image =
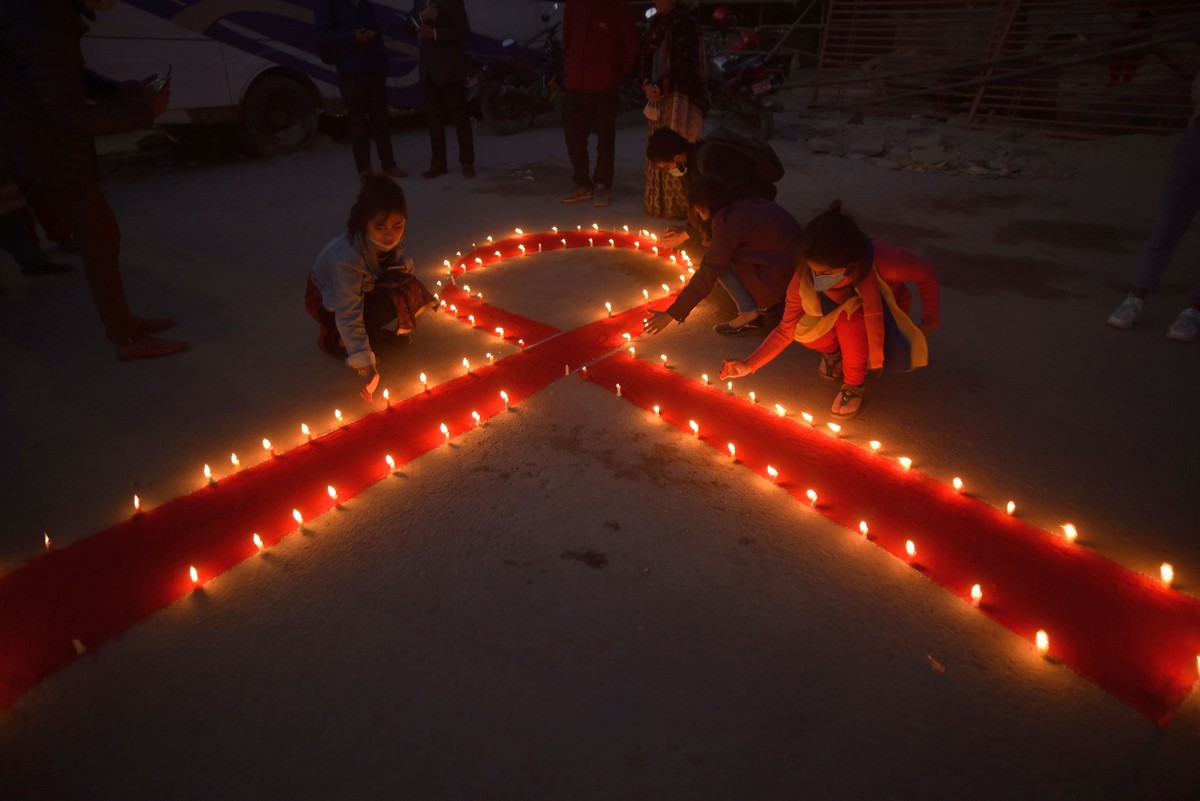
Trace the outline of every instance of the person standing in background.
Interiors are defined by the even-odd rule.
[[[424,89],[431,148],[430,168],[421,174],[430,180],[448,172],[445,132],[447,117],[453,124],[456,132],[459,160],[464,177],[475,177],[475,158],[472,126],[467,96],[467,81],[471,68],[462,45],[470,34],[469,20],[462,0],[441,0],[434,2],[418,1],[414,13],[421,23],[416,33],[420,42],[419,57],[419,74]]]
[[[383,174],[395,177],[404,177],[408,174],[396,164],[390,136],[386,90],[388,60],[375,12],[368,0],[316,0],[315,17],[322,57],[333,64],[338,74],[339,90],[346,107],[352,151],[356,169],[361,176],[372,173],[371,144],[373,139]]]
[[[650,135],[660,128],[669,128],[690,143],[696,142],[701,136],[708,100],[705,82],[706,68],[702,36],[698,25],[686,11],[677,8],[677,0],[655,0],[656,17],[641,49],[642,87],[647,99],[647,114]],[[661,169],[647,157],[645,169],[644,211],[647,216],[670,219],[684,219],[687,211],[687,189],[681,174]]]
[[[566,55],[565,74],[566,93],[563,102],[564,135],[573,171],[573,189],[559,199],[565,203],[592,200],[595,207],[607,206],[611,201],[610,191],[613,178],[618,90],[621,81],[631,70],[637,57],[638,39],[633,13],[626,0],[567,0],[563,23],[563,42]],[[594,174],[589,171],[588,137],[593,131],[597,137],[597,156]]]

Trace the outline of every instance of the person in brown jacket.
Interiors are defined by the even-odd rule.
[[[187,348],[187,343],[156,338],[149,335],[173,326],[173,320],[136,317],[131,313],[124,291],[119,265],[120,229],[97,180],[94,136],[148,127],[167,107],[169,84],[153,89],[137,82],[118,83],[85,71],[79,40],[88,29],[80,15],[93,19],[95,12],[110,9],[115,0],[4,0],[0,5],[0,173],[17,183],[33,202],[43,204],[63,222],[77,240],[93,299],[109,339],[115,344],[117,359],[126,360],[171,355]]]
[[[742,196],[716,176],[702,176],[692,181],[688,195],[689,212],[704,225],[708,248],[699,267],[672,304],[664,311],[652,311],[643,323],[647,333],[659,333],[673,321],[682,323],[698,303],[710,294],[718,282],[734,301],[739,314],[728,322],[713,327],[716,333],[728,336],[763,334],[770,330],[768,317],[776,314],[785,297],[801,251],[803,229],[790,213],[775,203],[761,198]]]

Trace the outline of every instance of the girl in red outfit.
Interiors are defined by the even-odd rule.
[[[726,360],[721,370],[720,380],[752,374],[784,350],[794,340],[823,354],[819,370],[823,378],[844,382],[832,405],[832,413],[839,418],[851,418],[861,407],[867,370],[908,370],[927,364],[927,337],[939,324],[940,289],[934,267],[900,247],[868,239],[836,201],[807,225],[802,238],[801,259],[789,284],[783,320],[746,361]],[[907,316],[912,300],[904,282],[915,283],[921,296],[922,320],[918,326]]]

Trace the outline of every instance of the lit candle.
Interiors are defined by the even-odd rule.
[[[756,404],[756,394],[753,390],[749,394],[749,399],[752,404]]]
[[[908,457],[903,456],[898,458],[898,461],[904,471],[908,471],[911,467],[913,461]]]
[[[591,237],[588,238],[589,245],[590,247],[594,247],[594,239]]]
[[[301,423],[300,428],[302,434],[306,437],[306,441],[310,442],[312,438],[310,428],[305,423]]]
[[[48,537],[48,533],[44,532],[44,546],[47,551],[52,550],[53,548],[50,538]]]
[[[867,522],[865,520],[859,522],[858,527],[861,535],[865,537],[867,536],[869,529]]]
[[[515,233],[519,236],[523,236],[524,235],[524,231],[520,228],[519,227],[514,229]]]
[[[870,448],[873,452],[878,453],[881,447],[881,442],[877,440],[870,440],[868,444]]]
[[[615,247],[615,240],[611,238],[608,241],[611,247]]]
[[[1163,584],[1168,587],[1172,585],[1174,574],[1173,566],[1170,564],[1165,562],[1161,564],[1160,569],[1161,579]]]
[[[490,235],[489,234],[486,238],[489,244],[493,242],[493,237]]]
[[[778,470],[769,464],[767,467],[767,473],[770,478],[772,482],[777,483],[779,474]]]
[[[806,412],[802,412],[801,415],[802,419],[811,427],[816,423],[812,414]]]
[[[1074,525],[1070,523],[1065,523],[1061,527],[1068,542],[1074,542],[1078,535],[1078,533]]]
[[[952,480],[952,486],[956,492],[961,492],[963,485],[961,478],[955,476]]]
[[[663,367],[666,368],[668,367],[668,358],[666,354],[661,354],[660,359]]]
[[[489,352],[485,354],[489,365],[494,364],[494,357],[492,353]]]
[[[474,260],[477,265],[482,265],[483,263],[481,257],[476,257]]]
[[[444,437],[444,442],[448,445],[450,441],[450,435],[448,427],[444,422],[440,426],[440,430]]]
[[[552,233],[556,234],[558,233],[558,229],[557,226],[552,226],[551,231],[552,229]]]
[[[633,244],[633,245],[636,250],[640,250],[640,241],[635,240]]]
[[[709,377],[707,373],[702,373],[702,380],[705,385],[709,385]]]
[[[385,407],[390,409],[390,395],[389,390],[385,388],[383,392],[383,397],[385,401]]]
[[[443,266],[448,269],[452,268],[451,267],[451,263],[448,259],[444,259],[446,260],[443,260]],[[440,287],[440,280],[439,282],[438,281]]]
[[[270,456],[274,456],[275,455],[272,444],[269,439],[264,438],[262,441],[263,450],[267,451]]]
[[[510,408],[509,403],[509,397],[506,391],[500,390],[500,396],[504,403],[506,410]]]
[[[522,256],[526,254],[526,250],[525,245],[521,244],[517,246],[519,250]]]
[[[627,342],[631,341],[632,337],[630,333],[626,332],[625,332],[621,334],[622,338]]]
[[[473,418],[474,424],[477,428],[481,422],[481,418],[480,414],[476,411],[471,411],[471,417]]]
[[[135,494],[133,497],[133,503],[135,514],[140,513],[140,500],[139,496]]]
[[[337,424],[340,427],[343,423],[343,418],[342,414],[339,409],[335,409],[334,414]]]
[[[810,502],[810,506],[814,508],[817,506],[818,496],[814,490],[810,489],[806,491],[806,495]]]
[[[428,392],[427,375],[423,372],[419,374],[419,379],[423,387],[423,391]]]
[[[611,303],[606,301],[604,304],[607,312],[607,316],[610,317],[612,316],[612,307]]]
[[[970,595],[973,605],[977,607],[980,605],[982,598],[982,590],[980,584],[975,584],[971,586]]]
[[[389,454],[385,456],[385,462],[388,466],[389,472],[395,472],[396,464],[394,458]]]
[[[518,344],[519,348],[523,351],[525,350],[525,344],[524,340],[519,338],[518,340]]]
[[[208,464],[204,464],[203,469],[204,476],[208,484],[214,483],[211,469]]]
[[[644,300],[648,300],[649,298],[649,293],[648,289],[643,289],[642,293],[643,291]]]
[[[731,460],[736,460],[736,449],[734,444],[731,442],[727,444],[727,447]]]
[[[236,452],[232,453],[231,452],[230,461],[232,465],[235,470],[240,467],[240,461],[238,458]]]
[[[338,495],[335,488],[331,485],[327,485],[327,492],[331,500],[335,501],[335,505],[341,505],[338,502]]]
[[[189,566],[189,572],[190,578],[194,586],[199,584],[199,577],[197,569],[195,566]]]
[[[462,360],[462,364],[466,373],[470,375],[471,371],[469,360],[465,356]]]
[[[616,386],[616,395],[617,397],[621,397],[621,385],[622,384],[618,383],[614,386]]]
[[[839,437],[842,429],[840,425],[832,422],[828,422],[827,425],[828,428],[835,437]]]
[[[564,364],[564,376],[569,376],[570,374],[570,370],[569,365]]]
[[[493,252],[497,259],[501,259],[502,255],[500,251],[498,250],[497,250]]]
[[[775,409],[778,416],[782,417],[786,417],[786,409],[779,403],[775,404]]]
[[[733,390],[733,386],[732,381],[727,381],[727,392],[732,395]]]
[[[592,228],[593,226],[594,231],[598,232],[599,228],[598,223],[593,223]]]
[[[453,317],[457,319],[458,315],[458,310],[455,304],[451,304],[449,308],[451,313],[452,313]]]
[[[657,418],[659,415],[660,417],[661,413],[660,406],[658,405],[654,405],[653,408],[653,412]]]
[[[463,290],[469,297],[471,293],[471,289],[469,285],[464,285]]]
[[[628,234],[629,233],[629,229],[628,225],[623,225],[622,228],[624,232],[624,233]]]
[[[659,252],[658,247],[656,246],[652,246],[652,251],[655,256],[657,256]]]
[[[632,346],[628,348],[628,352],[630,353],[631,357],[636,357],[636,348]]]
[[[1009,516],[1013,515],[1015,511],[1016,507],[1015,502],[1009,500],[1006,506],[1006,511]]]
[[[698,438],[699,434],[699,427],[695,420],[690,420],[689,425],[695,438]]]
[[[560,239],[561,244],[564,246],[564,249],[567,245],[567,241],[564,237],[563,239]]]
[[[505,336],[503,327],[497,327],[494,329],[496,334],[499,338],[504,339]]]
[[[293,518],[298,526],[302,526],[304,521],[302,516],[298,509],[294,508],[292,514]]]
[[[476,326],[476,321],[474,315],[469,315],[468,318],[469,324],[472,328]]]
[[[911,559],[915,556],[915,543],[911,540],[906,540],[905,549],[908,557]]]
[[[1049,641],[1047,633],[1043,630],[1037,630],[1035,637],[1036,646],[1038,653],[1044,656],[1048,653],[1049,645]]]
[[[661,287],[665,293],[670,293],[670,288],[667,284],[663,283],[665,284],[661,284]]]
[[[258,533],[253,533],[252,540],[255,546],[258,551],[263,551],[265,546],[263,541]]]

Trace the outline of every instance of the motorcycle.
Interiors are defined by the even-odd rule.
[[[726,48],[726,43],[736,19],[727,7],[721,6],[714,11],[712,19],[716,27],[706,46],[711,110],[725,117],[734,117],[745,122],[755,136],[764,140],[770,139],[774,132],[774,112],[776,108],[772,97],[788,77],[792,60],[792,54],[776,53],[761,54],[758,32],[752,29],[737,29],[737,40]]]
[[[476,57],[479,69],[469,82],[469,100],[478,107],[481,117],[497,135],[506,136],[523,130],[533,124],[537,116],[555,110],[565,94],[564,76],[565,54],[559,37],[560,22],[549,23],[549,15],[542,15],[543,28],[528,41],[520,45],[511,39],[503,40],[501,53],[486,57]]]

